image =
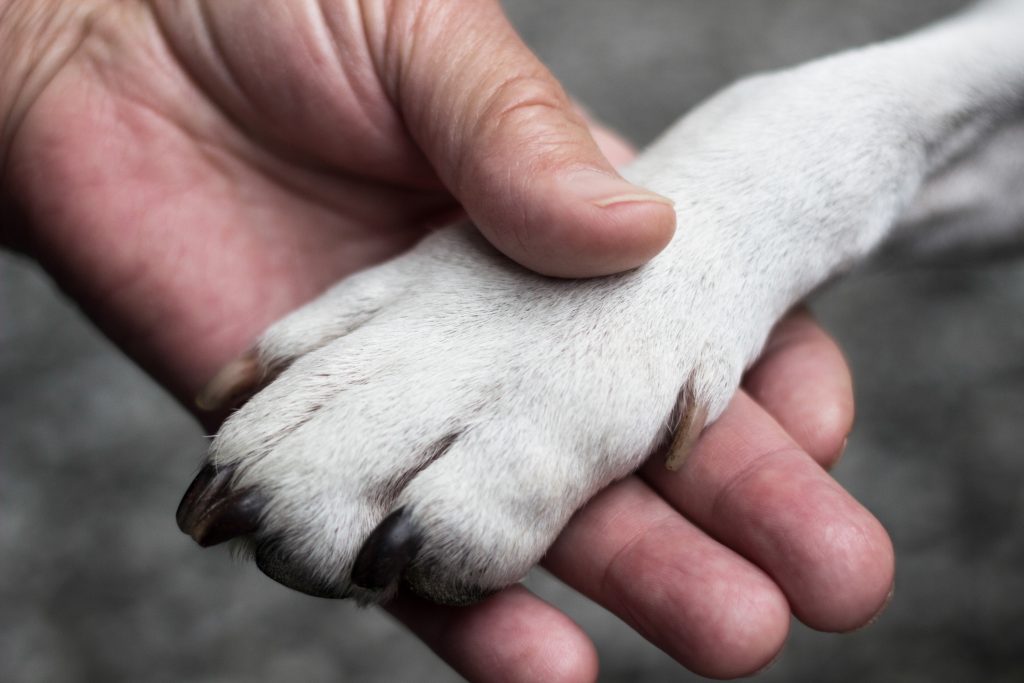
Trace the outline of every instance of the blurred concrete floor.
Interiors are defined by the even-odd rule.
[[[457,681],[429,651],[385,616],[288,592],[222,553],[200,551],[174,527],[173,510],[204,448],[201,432],[180,409],[93,330],[33,265],[7,254],[0,257],[0,681]],[[992,266],[874,274],[843,283],[817,299],[816,310],[847,351],[857,380],[858,424],[836,476],[879,516],[894,538],[898,555],[897,589],[893,603],[878,624],[845,636],[815,634],[795,623],[790,645],[764,681],[1021,681],[1024,673],[1024,379],[1024,263]],[[643,144],[686,109],[738,76],[899,33],[960,5],[952,0],[822,2],[799,0],[754,3],[741,0],[563,0],[556,2],[517,0],[506,5],[521,31],[571,90],[599,116]],[[579,621],[599,645],[603,681],[687,681],[679,667],[607,614],[546,577],[536,577],[533,586]]]

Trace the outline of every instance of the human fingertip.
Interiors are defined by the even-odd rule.
[[[555,681],[569,683],[591,683],[597,678],[598,660],[595,646],[580,627],[567,616],[520,586],[516,586],[494,595],[481,603],[463,608],[441,608],[441,613],[448,617],[447,625],[439,630],[433,626],[439,608],[435,607],[419,622],[406,621],[421,638],[466,678],[473,681]]]
[[[472,679],[503,681],[550,681],[558,683],[592,683],[597,680],[599,667],[597,651],[592,641],[570,618],[543,602],[541,610],[533,615],[532,627],[524,623],[508,623],[516,627],[506,640],[500,658],[491,658],[492,665],[485,671],[481,671]],[[517,638],[519,642],[516,647],[509,647]]]
[[[779,423],[806,453],[825,469],[833,468],[853,427],[855,412],[853,382],[847,363],[839,346],[814,320],[806,310],[799,309],[782,320],[773,331],[762,357],[746,376],[744,386],[751,394]]]
[[[603,170],[587,168],[565,173],[558,181],[567,196],[573,196],[591,203],[599,208],[607,208],[623,204],[636,204],[653,203],[674,208],[674,202],[669,198],[632,184],[616,174]]]
[[[818,410],[806,415],[806,428],[794,436],[805,451],[826,470],[831,470],[836,466],[847,447],[854,420],[854,407],[852,395],[841,391],[835,391],[819,395]]]
[[[686,664],[693,672],[706,677],[720,679],[730,679],[751,676],[769,667],[779,656],[788,638],[791,618],[789,605],[782,591],[773,585],[768,589],[757,591],[747,590],[742,604],[738,604],[724,616],[719,615],[719,624],[706,632],[712,639],[701,647],[695,648]]]
[[[523,673],[519,680],[525,681],[551,681],[559,683],[592,683],[598,679],[599,663],[597,651],[591,640],[578,629],[567,629],[560,632],[558,637],[546,639],[544,645],[547,652],[537,656],[535,666]]]
[[[827,469],[831,469],[837,466],[845,454],[846,453],[849,441],[849,437],[845,437],[839,447],[828,463],[822,465]]]
[[[508,233],[494,235],[492,239],[502,251],[525,266],[546,275],[565,278],[598,277],[632,270],[648,262],[665,248],[675,234],[676,216],[671,200],[632,186],[624,181],[601,182],[602,187],[589,186],[581,191],[578,180],[558,182],[544,202],[551,208],[547,215],[517,231],[511,240]]]
[[[795,601],[794,612],[808,626],[824,632],[845,633],[855,631],[873,622],[883,611],[891,598],[895,572],[895,555],[889,535],[879,522],[864,510],[858,521],[849,520],[847,524],[834,524],[826,531],[831,551],[827,569],[820,567],[816,582],[819,595],[827,592],[828,599],[803,599]]]
[[[854,632],[866,629],[876,623],[886,611],[891,603],[894,596],[895,588],[895,581],[890,587],[889,591],[882,604],[870,618],[869,620],[862,625],[852,630]]]
[[[643,203],[653,202],[659,204],[664,204],[671,207],[675,206],[674,202],[667,198],[657,194],[640,191],[633,191],[593,200],[592,203],[599,208],[606,208],[622,204]]]

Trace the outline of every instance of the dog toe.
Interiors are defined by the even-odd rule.
[[[235,538],[257,532],[260,527],[260,520],[266,498],[255,488],[233,489],[231,482],[234,467],[219,468],[207,463],[196,477],[186,492],[179,506],[176,517],[179,528],[194,539],[200,546],[207,547],[219,544]]]
[[[351,576],[353,584],[364,589],[376,591],[395,589],[404,571],[419,550],[422,542],[421,536],[407,511],[400,508],[384,519],[367,538],[356,557]]]

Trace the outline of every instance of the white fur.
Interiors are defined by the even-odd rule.
[[[632,471],[666,438],[682,386],[715,418],[722,412],[777,319],[818,285],[861,262],[895,233],[901,252],[928,254],[964,243],[993,246],[1018,239],[1024,223],[1024,1],[992,1],[912,36],[739,82],[685,117],[626,171],[629,178],[676,201],[679,231],[664,253],[632,273],[597,280],[563,281],[536,276],[499,255],[470,227],[451,227],[426,239],[408,255],[341,283],[269,329],[259,344],[260,362],[283,373],[228,420],[212,446],[213,462],[238,466],[237,484],[258,486],[268,495],[263,534],[278,538],[289,557],[339,593],[374,599],[348,585],[352,562],[366,536],[391,510],[405,505],[426,539],[406,578],[433,599],[453,601],[517,581],[535,564],[571,515],[599,489]]]

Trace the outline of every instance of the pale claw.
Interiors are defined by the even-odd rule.
[[[687,391],[685,395],[685,405],[666,455],[665,466],[669,471],[676,471],[682,467],[704,429],[707,419],[707,408],[695,401],[692,392]]]
[[[261,373],[258,360],[255,351],[249,351],[224,366],[200,392],[195,399],[196,406],[205,411],[215,411],[231,407],[240,399],[253,391],[261,379]]]

